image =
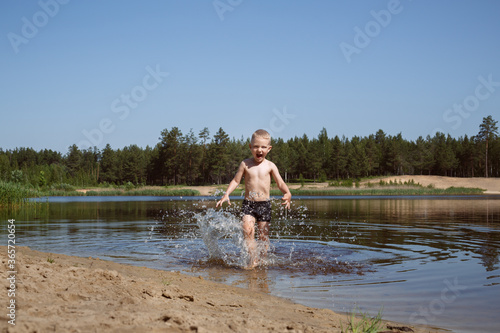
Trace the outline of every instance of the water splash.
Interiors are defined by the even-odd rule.
[[[206,210],[196,214],[193,217],[198,227],[198,234],[202,239],[208,251],[209,256],[209,260],[220,260],[229,265],[234,264],[241,265],[240,255],[243,251],[244,247],[244,239],[240,219],[230,212],[222,210],[216,210],[211,207]]]
[[[157,226],[159,222],[159,220],[157,219],[155,219],[155,224],[150,226],[148,236],[145,240],[145,243],[147,243],[153,239],[153,234],[154,236],[155,229]],[[160,216],[162,214],[162,210],[160,210],[159,212]]]
[[[225,191],[221,189],[216,189],[213,195],[215,197],[220,197],[224,195],[225,193]]]
[[[234,206],[225,210],[216,210],[212,208],[207,209],[194,215],[193,219],[198,227],[198,235],[203,241],[208,251],[208,263],[220,264],[231,267],[247,267],[251,261],[243,234],[239,209]],[[271,199],[274,215],[270,233],[271,242],[263,242],[256,240],[255,249],[258,259],[258,267],[285,267],[295,265],[296,249],[296,243],[288,241],[294,227],[298,225],[308,229],[305,222],[307,218],[307,207],[303,206],[296,207],[290,215],[293,220],[288,220],[287,210],[281,204],[280,200]],[[283,248],[290,252],[285,256],[280,255]],[[301,236],[295,233],[294,240]],[[278,251],[276,246],[281,247]],[[282,243],[282,235],[284,238]]]
[[[201,201],[188,204],[175,203],[155,216],[156,224],[150,227],[148,241],[155,236],[157,245],[163,253],[168,253],[167,257],[175,258],[178,263],[186,264],[194,268],[244,268],[249,266],[250,260],[241,224],[240,206],[238,202],[223,209],[214,209],[214,202]],[[271,199],[273,215],[270,231],[270,244],[256,240],[256,252],[258,256],[258,266],[264,269],[281,270],[317,274],[331,274],[335,272],[350,273],[359,273],[359,265],[352,258],[351,251],[328,245],[328,241],[333,240],[335,231],[341,232],[341,239],[346,234],[332,225],[334,230],[330,230],[325,234],[317,232],[318,226],[311,222],[311,215],[306,206],[296,206],[289,212],[281,205],[280,199]]]

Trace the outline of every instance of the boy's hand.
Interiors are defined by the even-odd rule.
[[[290,209],[291,197],[291,193],[287,192],[289,193],[284,194],[284,197],[283,195],[282,200],[285,201],[281,204],[286,206],[285,207],[288,209]]]
[[[228,202],[228,205],[231,205],[229,197],[226,193],[217,203],[216,206],[216,208],[220,206],[222,206],[223,202],[226,201]]]

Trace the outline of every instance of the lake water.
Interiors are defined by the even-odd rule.
[[[381,309],[385,319],[411,324],[424,324],[450,329],[457,332],[495,332],[500,324],[500,200],[500,196],[426,197],[311,197],[294,198],[292,211],[286,213],[280,206],[280,200],[273,201],[273,221],[271,225],[271,249],[266,265],[250,271],[242,270],[238,212],[241,201],[234,197],[232,207],[215,210],[215,197],[172,198],[168,197],[56,197],[33,207],[2,218],[16,218],[16,243],[20,246],[28,246],[35,250],[102,259],[165,270],[175,270],[223,283],[281,296],[309,306],[331,309],[338,312],[349,312],[356,308],[374,315]],[[8,229],[2,228],[1,232],[4,236]]]

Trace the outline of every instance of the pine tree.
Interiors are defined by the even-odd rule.
[[[110,144],[107,144],[102,152],[100,163],[101,170],[100,173],[100,182],[115,183],[117,179],[118,162],[117,159],[116,152],[112,149]]]
[[[481,125],[480,123],[480,129],[477,138],[480,142],[485,142],[485,177],[488,177],[488,157],[489,143],[497,138],[498,134],[498,127],[496,126],[497,122],[496,120],[495,122],[490,114],[488,117],[484,117]]]
[[[208,149],[208,141],[210,136],[210,132],[208,128],[206,126],[201,132],[200,130],[198,137],[200,138],[201,142],[201,158],[200,169],[202,180],[203,183],[209,182],[208,181],[209,168],[207,167],[208,157],[207,159]]]
[[[229,137],[221,127],[218,131],[214,136],[212,141],[209,147],[208,156],[209,154],[209,167],[213,176],[216,180],[217,184],[221,184],[222,178],[226,169],[227,159],[228,159],[227,148],[229,141]]]
[[[182,150],[182,133],[177,127],[173,127],[170,131],[164,129],[161,134],[160,161],[163,162],[164,170],[163,170],[166,174],[167,178],[167,182],[172,181],[174,185],[177,184],[178,180],[181,162]]]

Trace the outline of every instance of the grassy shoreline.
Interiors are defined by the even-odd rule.
[[[157,187],[159,188],[127,188],[123,187],[114,189],[105,188],[101,189],[78,190],[69,185],[62,188],[38,189],[15,183],[0,181],[0,208],[5,207],[17,206],[30,203],[27,201],[30,198],[58,196],[199,196],[200,192],[193,189]]]
[[[291,190],[292,195],[299,196],[358,196],[378,196],[382,195],[386,196],[390,195],[395,196],[403,196],[442,195],[444,196],[449,195],[482,195],[485,190],[477,188],[451,187],[446,189],[426,188],[373,188],[353,189],[349,188],[329,189],[325,190],[319,189],[301,189]],[[273,189],[271,195],[279,195],[282,193]]]
[[[82,191],[73,191],[69,192],[63,191],[57,191],[41,192],[44,194],[41,196],[199,196],[200,192],[196,190],[188,189],[146,189],[124,190],[89,190],[84,192]]]
[[[417,195],[478,195],[483,194],[484,190],[479,188],[451,187],[446,189],[442,189],[427,187],[402,187],[400,188],[353,188],[317,189],[302,188],[290,190],[293,196],[333,196],[356,195],[392,195],[396,196]],[[123,189],[101,190],[91,189],[84,191],[56,191],[42,192],[44,196],[202,196],[199,190],[189,188],[185,188],[182,187],[172,188],[159,187],[158,189],[147,188],[149,189]],[[270,195],[275,196],[283,195],[278,189],[272,189]],[[242,196],[243,189],[237,189],[231,194],[234,196]],[[221,197],[224,189],[219,189],[220,193]],[[211,193],[209,196],[218,196]],[[215,193],[218,188],[214,187]]]
[[[0,207],[25,204],[29,198],[37,197],[60,196],[198,196],[207,195],[200,192],[197,187],[177,186],[168,187],[156,186],[140,187],[130,186],[104,187],[76,189],[75,187],[66,184],[46,189],[38,189],[14,183],[0,181]],[[316,188],[310,188],[303,186],[291,190],[292,196],[409,196],[438,195],[480,195],[484,194],[485,189],[464,187],[435,188],[430,186],[424,187],[417,184],[407,184],[399,185],[391,184],[391,186],[342,187]],[[211,196],[216,195],[215,193],[224,191],[223,186],[214,186]],[[282,195],[280,191],[276,189],[271,189],[271,195],[276,196]],[[242,190],[238,189],[232,193],[235,196],[241,195]]]

